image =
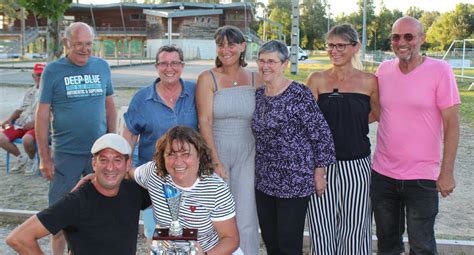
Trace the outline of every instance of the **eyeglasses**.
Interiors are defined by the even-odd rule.
[[[88,42],[75,42],[69,41],[71,46],[76,50],[81,50],[85,48],[89,49],[92,48],[93,43],[92,41]]]
[[[160,68],[166,68],[170,66],[173,68],[178,68],[180,67],[185,63],[181,61],[172,61],[170,62],[157,62],[156,65]]]
[[[326,44],[326,50],[329,51],[333,50],[335,47],[337,51],[341,52],[345,50],[348,45],[354,46],[358,43],[354,42],[350,42],[352,43],[339,43],[335,44],[329,43]]]
[[[276,65],[277,63],[281,63],[283,61],[279,61],[271,59],[267,60],[268,61],[261,59],[257,59],[257,64],[261,66],[265,66],[263,65],[267,64],[267,66],[272,67]]]
[[[415,37],[415,35],[410,33],[401,34],[397,34],[395,33],[390,35],[390,40],[393,42],[398,42],[403,36],[403,39],[407,42],[411,42]]]

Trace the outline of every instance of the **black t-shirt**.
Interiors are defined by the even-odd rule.
[[[48,208],[38,213],[37,217],[49,232],[56,234],[59,230],[64,230],[69,249],[71,250],[72,254],[78,255],[85,254],[89,255],[98,254],[119,254],[130,255],[136,253],[136,248],[139,216],[140,210],[149,207],[151,203],[150,197],[147,191],[139,186],[134,181],[126,180],[122,181],[118,195],[114,197],[107,197],[100,194],[95,188],[92,183],[88,183],[76,191],[67,195]]]

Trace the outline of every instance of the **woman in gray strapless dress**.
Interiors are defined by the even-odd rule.
[[[244,59],[246,46],[244,36],[238,28],[231,26],[225,26],[218,29],[215,35],[217,56],[216,61],[216,67],[204,72],[199,75],[197,83],[196,100],[200,131],[212,151],[213,161],[217,164],[215,172],[225,179],[229,185],[236,204],[236,215],[240,238],[240,247],[245,254],[254,255],[259,254],[259,245],[258,222],[256,212],[254,178],[255,143],[251,128],[251,123],[255,105],[255,90],[256,84],[261,84],[260,79],[257,74],[244,69],[247,64]]]

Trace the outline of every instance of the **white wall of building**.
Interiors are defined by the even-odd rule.
[[[172,44],[180,47],[183,51],[184,56],[185,60],[198,59],[206,60],[210,60],[215,59],[216,55],[216,46],[214,40],[209,40],[187,39],[173,39]],[[147,47],[147,56],[153,58],[156,54],[159,48],[164,45],[168,45],[169,43],[168,39],[148,39],[146,43]]]

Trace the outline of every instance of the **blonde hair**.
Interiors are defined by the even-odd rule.
[[[330,30],[326,35],[325,39],[327,40],[329,38],[335,36],[339,37],[351,43],[360,44],[358,33],[351,24],[347,23],[344,23],[333,26]],[[362,62],[360,58],[360,53],[358,52],[352,56],[352,58],[351,62],[353,67],[359,70],[363,70],[363,66]]]

